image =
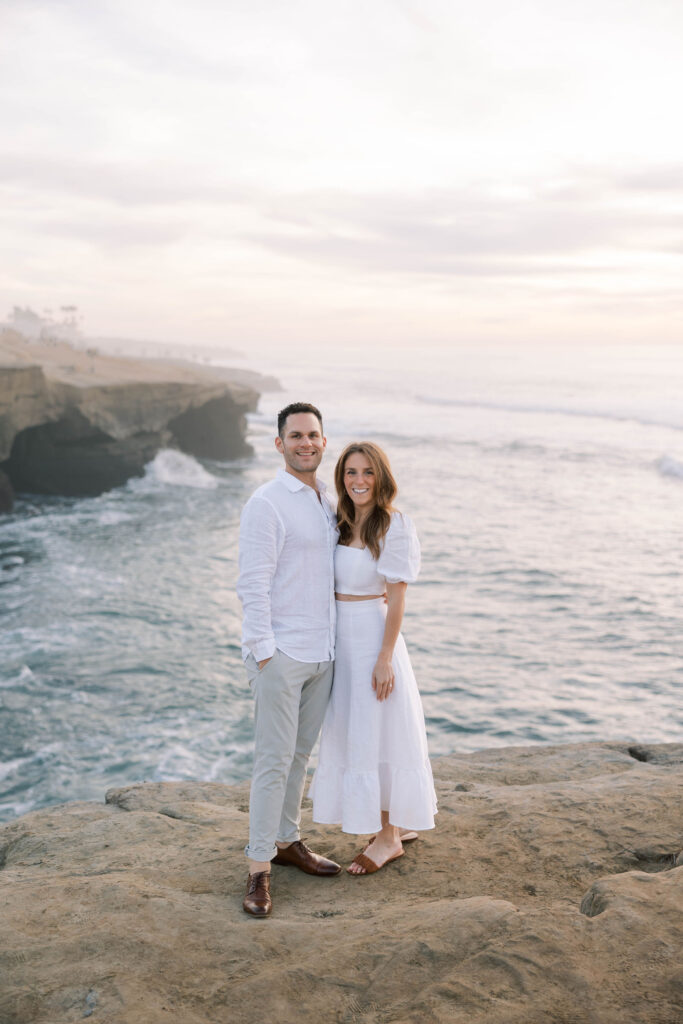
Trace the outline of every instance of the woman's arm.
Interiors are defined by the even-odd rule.
[[[403,582],[386,583],[387,603],[387,614],[382,646],[373,673],[372,686],[379,701],[386,699],[394,688],[394,673],[391,661],[395,645],[399,635],[404,612],[407,584]]]

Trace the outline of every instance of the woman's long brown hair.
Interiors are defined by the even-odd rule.
[[[355,520],[355,506],[348,494],[344,482],[345,465],[349,456],[359,453],[365,456],[373,469],[375,478],[374,507],[362,524],[360,534],[363,545],[369,549],[375,559],[379,558],[381,543],[390,525],[393,501],[397,493],[397,486],[391,470],[388,458],[382,449],[372,442],[358,442],[347,445],[340,456],[335,467],[335,485],[338,497],[337,518],[341,545],[348,545],[352,537]]]

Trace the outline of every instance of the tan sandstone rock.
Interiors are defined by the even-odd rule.
[[[0,1024],[59,1024],[86,1019],[111,1024],[278,1022],[285,1024],[410,1024],[682,1024],[683,872],[675,862],[683,847],[683,745],[640,747],[605,743],[493,750],[434,761],[440,805],[437,828],[409,846],[403,858],[373,876],[317,879],[288,868],[273,868],[274,913],[269,920],[253,920],[242,913],[248,787],[203,783],[142,784],[107,793],[107,804],[73,803],[34,813],[0,829]],[[315,849],[348,864],[360,842],[333,829],[313,826],[305,811],[305,835]]]
[[[252,452],[246,441],[246,412],[255,409],[260,391],[278,386],[274,380],[243,370],[231,370],[170,360],[132,359],[74,348],[63,342],[29,341],[13,331],[3,331],[0,339],[0,512],[11,508],[10,483],[15,491],[82,496],[99,494],[143,473],[145,466],[161,448],[174,447],[194,456],[215,459],[237,458]]]

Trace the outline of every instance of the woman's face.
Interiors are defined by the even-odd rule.
[[[358,511],[370,510],[375,502],[376,480],[371,464],[364,454],[356,452],[347,457],[344,467],[344,486],[349,497]]]

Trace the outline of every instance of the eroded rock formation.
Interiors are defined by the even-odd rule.
[[[0,511],[11,504],[10,482],[15,491],[81,496],[98,494],[142,473],[145,465],[162,447],[176,447],[191,455],[219,459],[237,458],[252,451],[245,440],[245,413],[257,405],[259,375],[168,361],[124,359],[71,348],[66,343],[33,343],[8,330],[0,336],[0,473]],[[272,386],[272,380],[261,378],[264,386]]]
[[[508,748],[440,759],[433,762],[440,805],[437,828],[406,848],[405,856],[373,876],[317,879],[288,868],[273,868],[274,913],[267,921],[249,919],[242,911],[249,787],[202,783],[141,784],[108,792],[106,803],[71,803],[28,815],[0,830],[0,1020],[5,1024],[64,1024],[87,1017],[125,1024],[239,1022],[243,1024],[321,1022],[475,1024],[681,1024],[683,912],[682,823],[683,746],[637,747],[607,743],[554,747]],[[314,848],[347,864],[360,845],[356,838],[313,825],[305,812],[304,833]]]

